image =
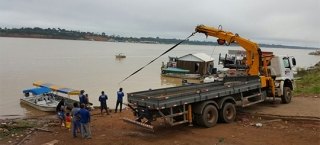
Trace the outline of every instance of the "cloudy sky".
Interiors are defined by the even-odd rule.
[[[320,0],[1,0],[0,9],[0,27],[40,27],[45,28],[50,27],[93,32],[104,32],[110,35],[114,34],[116,35],[138,37],[151,37],[174,38],[183,39],[193,32],[196,25],[203,24],[216,27],[222,25],[223,29],[237,33],[244,37],[249,38],[259,43],[267,43],[319,47],[320,47]],[[200,39],[205,38],[203,35],[198,34],[193,39]],[[215,39],[209,38],[210,41]]]

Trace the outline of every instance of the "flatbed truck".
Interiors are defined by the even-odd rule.
[[[158,118],[163,118],[165,122],[173,126],[185,123],[189,123],[189,125],[197,124],[206,127],[210,127],[215,126],[218,120],[228,123],[233,122],[236,117],[236,106],[245,107],[265,101],[267,97],[272,97],[274,101],[276,97],[280,97],[283,104],[290,103],[292,96],[292,90],[294,89],[293,68],[296,64],[294,57],[284,56],[276,56],[272,53],[264,54],[260,49],[257,44],[230,32],[223,31],[222,28],[216,29],[216,28],[200,25],[196,27],[196,32],[203,33],[210,36],[218,37],[218,44],[233,43],[237,43],[246,50],[246,63],[240,67],[228,64],[223,65],[235,71],[245,71],[241,75],[231,76],[226,76],[223,81],[190,85],[166,88],[129,93],[127,94],[128,102],[128,106],[133,110],[136,117],[134,120],[126,118],[122,119],[126,122],[135,124],[152,131],[154,127],[150,124]],[[241,67],[241,70],[236,69]]]

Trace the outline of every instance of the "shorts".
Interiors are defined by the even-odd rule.
[[[64,112],[58,112],[58,114],[57,114],[59,119],[64,120],[65,120],[65,117]]]

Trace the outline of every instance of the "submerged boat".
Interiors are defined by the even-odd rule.
[[[116,55],[116,58],[126,58],[126,56],[122,53],[118,53],[120,54]]]
[[[56,111],[56,108],[59,102],[63,99],[65,100],[65,104],[68,108],[72,108],[72,104],[79,101],[77,101],[70,98],[70,95],[78,95],[80,94],[80,90],[75,90],[70,88],[60,87],[56,85],[49,83],[36,82],[32,84],[37,87],[35,88],[34,88],[23,90],[24,96],[20,100],[21,103],[24,103],[34,108],[39,110],[48,112],[52,112]]]

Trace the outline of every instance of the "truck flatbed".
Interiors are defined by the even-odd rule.
[[[133,104],[139,106],[151,109],[156,109],[156,110],[168,108],[186,104],[194,103],[226,96],[231,96],[235,94],[238,94],[256,89],[260,89],[261,85],[259,77],[239,77],[235,78],[231,77],[230,78],[226,78],[221,82],[217,82],[198,84],[189,85],[152,90],[142,91],[138,92],[128,93],[128,102]]]

